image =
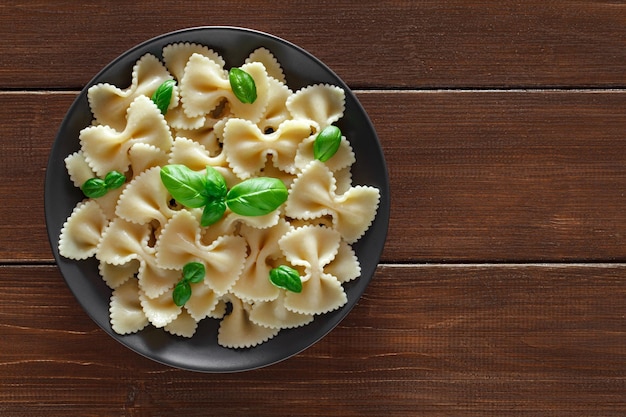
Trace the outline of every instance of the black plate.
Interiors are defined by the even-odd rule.
[[[67,284],[86,312],[106,332],[119,342],[136,352],[158,362],[179,368],[205,372],[231,372],[253,369],[272,364],[296,354],[318,341],[336,326],[356,304],[372,278],[384,246],[390,214],[389,183],[385,160],[374,128],[366,113],[354,95],[343,81],[318,59],[302,49],[286,41],[268,34],[246,29],[227,27],[200,27],[169,33],[149,40],[129,50],[108,65],[89,82],[72,105],[61,125],[50,154],[45,181],[45,211],[48,234],[55,259]],[[347,304],[339,310],[316,317],[313,322],[301,328],[284,330],[271,340],[253,348],[243,349],[226,349],[217,344],[218,320],[206,319],[200,322],[196,334],[190,339],[175,336],[150,326],[137,333],[121,336],[112,331],[109,320],[109,301],[111,292],[99,275],[96,260],[72,261],[58,255],[58,238],[63,224],[83,195],[71,182],[64,164],[64,158],[79,149],[79,132],[91,123],[92,117],[87,99],[87,87],[105,81],[124,89],[130,84],[132,67],[143,54],[150,53],[160,58],[163,46],[177,42],[193,42],[206,45],[220,54],[226,61],[226,68],[242,65],[246,57],[258,47],[265,47],[275,55],[282,67],[289,87],[294,91],[305,86],[318,83],[328,83],[342,87],[346,94],[346,106],[344,116],[337,124],[350,142],[356,154],[356,162],[353,168],[353,184],[370,185],[380,188],[381,196],[380,206],[375,221],[365,235],[353,246],[361,264],[362,274],[360,278],[344,285],[348,298]]]

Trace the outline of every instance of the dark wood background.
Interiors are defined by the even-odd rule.
[[[5,1],[0,4],[0,416],[294,416],[626,416],[626,4],[621,1],[445,1],[270,1],[83,2]],[[134,45],[164,32],[202,25],[242,26],[271,33],[304,47],[327,64],[354,89],[378,131],[389,168],[393,201],[389,233],[382,261],[362,300],[341,324],[319,343],[289,360],[255,371],[222,375],[182,371],[149,361],[118,344],[89,319],[64,283],[51,255],[44,222],[43,185],[48,154],[61,120],[79,90],[107,63]]]

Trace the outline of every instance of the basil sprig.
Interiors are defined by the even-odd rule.
[[[323,129],[316,137],[313,147],[315,159],[325,162],[333,156],[338,150],[340,146],[342,135],[341,131],[337,126],[330,125]]]
[[[207,166],[205,173],[192,170],[185,165],[177,164],[163,166],[160,172],[161,180],[174,199],[185,206],[191,208],[199,208],[204,206],[213,198],[224,198],[226,195],[226,184],[223,177],[213,168]]]
[[[203,281],[206,273],[205,267],[202,263],[196,262],[190,262],[184,265],[181,278],[174,288],[172,296],[174,302],[178,307],[182,306],[190,299],[192,292],[191,283],[199,283]]]
[[[233,92],[239,101],[248,104],[254,103],[257,97],[256,85],[252,76],[245,71],[239,68],[231,68],[229,72],[229,81]]]
[[[238,214],[248,216],[261,216],[270,213],[276,209],[287,200],[288,191],[285,185],[280,179],[268,177],[256,177],[244,181],[232,187],[226,197],[226,203],[229,209]]]
[[[293,292],[298,293],[302,292],[302,282],[298,271],[288,266],[285,265],[281,265],[277,267],[270,270],[269,277],[271,283],[277,287],[283,289]]]
[[[120,187],[126,182],[126,177],[121,173],[117,171],[112,171],[107,173],[104,179],[98,178],[97,177],[86,180],[81,187],[84,195],[90,198],[98,198],[104,196],[109,191]]]
[[[288,190],[282,181],[276,178],[264,177],[251,178],[240,183],[228,190],[223,176],[214,168],[207,166],[205,172],[194,171],[184,165],[177,164],[163,166],[160,174],[163,184],[177,202],[189,208],[203,208],[201,220],[201,226],[206,227],[220,220],[227,208],[233,212],[245,216],[259,216],[268,214],[275,210],[287,200]]]
[[[166,114],[172,98],[174,87],[177,81],[171,79],[164,82],[156,89],[151,98],[151,99],[157,106],[163,115]]]

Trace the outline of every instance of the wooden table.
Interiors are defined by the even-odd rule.
[[[0,416],[201,416],[218,415],[259,416],[626,416],[626,5],[619,1],[399,1],[267,2],[182,2],[42,1],[4,1],[0,6],[0,193]],[[230,374],[206,374],[179,370],[150,361],[117,343],[89,319],[65,284],[51,254],[44,221],[43,186],[48,154],[61,121],[77,93],[98,70],[127,49],[161,33],[201,25],[242,26],[271,33],[304,47],[331,67],[357,94],[378,131],[389,168],[392,208],[388,238],[379,269],[361,301],[340,325],[317,344],[291,359],[259,370]]]

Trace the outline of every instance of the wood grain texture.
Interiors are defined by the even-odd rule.
[[[626,93],[613,91],[597,92],[536,91],[524,92],[384,92],[359,90],[358,95],[377,129],[388,164],[391,184],[392,212],[387,245],[383,258],[385,262],[436,261],[474,262],[483,261],[513,262],[545,260],[578,261],[626,260],[626,193],[626,110]],[[0,259],[51,261],[43,215],[42,195],[47,156],[60,122],[76,93],[37,93],[0,93],[0,144],[5,155],[0,171],[0,188],[6,204],[0,205]],[[397,108],[408,108],[411,112],[397,112]]]
[[[84,1],[78,8],[74,1],[55,1],[54,6],[44,0],[3,1],[0,8],[0,86],[15,88],[76,88],[82,86],[106,64],[134,45],[166,32],[197,26],[212,25],[240,26],[271,33],[303,47],[326,63],[353,87],[398,87],[447,88],[550,86],[581,87],[613,87],[626,85],[625,73],[626,5],[617,1],[599,1],[535,0],[522,2],[478,0],[377,1],[365,0],[357,4],[348,0],[316,2],[282,0],[271,2],[251,1],[246,4],[227,1],[164,1],[156,9],[154,3],[146,0],[125,3],[123,8],[111,1]]]
[[[626,416],[626,80],[626,3],[612,0],[494,1],[483,0],[361,1],[191,1],[135,2],[10,0],[0,2],[0,261],[0,417],[225,415],[358,417],[369,416],[498,416]],[[100,69],[129,48],[162,33],[200,25],[241,26],[272,33],[304,48],[327,64],[354,89],[378,131],[390,172],[392,213],[383,259],[362,299],[342,323],[316,345],[283,362],[254,371],[221,375],[188,372],[158,364],[126,349],[94,324],[68,289],[52,259],[44,222],[43,187],[48,153],[64,115],[78,92]]]
[[[223,415],[288,416],[301,409],[307,416],[375,416],[454,415],[543,416],[558,410],[561,415],[621,416],[626,405],[624,372],[626,368],[626,290],[623,284],[625,265],[594,265],[425,266],[381,265],[363,299],[341,324],[319,343],[285,362],[250,372],[222,375],[192,373],[163,366],[143,358],[121,346],[92,323],[70,293],[55,267],[0,267],[0,329],[0,415],[14,417],[40,415],[44,408],[49,414],[70,416],[135,415],[167,416],[174,412],[194,416]]]
[[[618,92],[521,91],[517,92],[481,92],[395,93],[388,98],[382,92],[359,95],[380,135],[389,164],[392,192],[392,214],[386,258],[401,261],[412,259],[437,261],[596,260],[626,260],[626,228],[626,141],[622,133],[626,127],[625,94]],[[394,108],[411,109],[396,118]]]

